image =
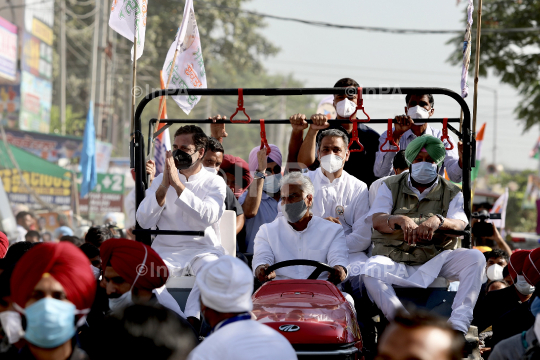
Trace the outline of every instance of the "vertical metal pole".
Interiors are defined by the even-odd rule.
[[[90,95],[90,100],[95,109],[96,86],[97,70],[97,62],[99,34],[99,18],[101,14],[100,11],[101,1],[95,1],[95,6],[96,10],[94,24],[93,44],[92,59],[91,84]],[[96,118],[94,113],[94,124],[97,129]]]
[[[103,117],[104,111],[108,111],[105,102],[105,89],[106,81],[107,61],[105,51],[107,43],[107,36],[108,24],[105,20],[107,17],[109,6],[109,0],[105,0],[100,16],[101,28],[100,33],[99,56],[99,63],[98,72],[99,70],[98,106],[96,110],[97,116],[96,136],[99,140],[103,140]],[[110,134],[111,130],[108,126],[107,129],[107,135]]]
[[[61,134],[64,135],[66,134],[66,34],[65,13],[66,7],[65,0],[61,0],[60,7],[61,7],[60,20],[60,68],[60,112]]]
[[[498,91],[494,89],[494,120],[493,141],[493,164],[496,165],[497,163],[497,156],[496,151],[497,153],[497,132],[498,102]]]

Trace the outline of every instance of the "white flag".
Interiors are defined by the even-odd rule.
[[[148,1],[149,0],[113,0],[109,22],[109,26],[114,30],[132,42],[134,41],[134,35],[137,34],[137,60],[142,56],[144,48]],[[133,47],[130,54],[133,62]]]
[[[502,229],[500,230],[504,230],[505,228],[506,211],[507,207],[508,199],[509,197],[508,188],[505,188],[505,193],[500,196],[496,201],[493,206],[490,212],[491,213],[497,213],[501,214],[501,220],[491,220],[491,221],[496,227]]]
[[[207,88],[207,84],[199,33],[195,17],[193,6],[193,0],[187,0],[185,6],[182,22],[176,37],[169,50],[163,67],[162,76],[166,84],[170,74],[172,68],[172,76],[168,88],[194,89],[197,88]],[[192,95],[188,96],[174,96],[173,99],[187,115],[199,101],[201,97]],[[173,64],[174,54],[178,49],[178,53],[174,67]]]

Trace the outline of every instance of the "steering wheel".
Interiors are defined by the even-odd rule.
[[[297,259],[293,260],[289,260],[276,263],[270,266],[266,270],[266,274],[269,274],[274,271],[281,268],[292,266],[299,266],[299,265],[316,267],[316,269],[312,272],[308,278],[308,280],[316,280],[324,271],[333,272],[335,269],[327,264],[312,260],[302,259]]]

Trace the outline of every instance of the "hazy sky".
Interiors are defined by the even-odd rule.
[[[264,35],[282,50],[277,56],[265,61],[265,66],[273,73],[291,73],[298,79],[305,81],[307,87],[331,87],[340,77],[353,77],[363,86],[422,86],[445,87],[460,93],[461,66],[452,66],[446,60],[456,46],[445,43],[455,35],[405,35],[319,27],[278,20],[266,19],[268,27],[263,30]],[[254,0],[245,7],[266,14],[351,25],[420,29],[465,29],[464,11],[467,0],[456,6],[456,0],[416,0],[412,1],[394,0],[377,1],[353,0],[328,1],[316,0]],[[515,90],[508,85],[500,84],[497,77],[481,78],[478,84],[498,90],[499,95],[497,137],[497,160],[508,169],[538,169],[538,161],[529,158],[529,153],[539,135],[538,126],[523,135],[523,124],[516,119],[513,110],[519,99]],[[491,163],[493,159],[492,152],[494,124],[494,92],[479,88],[478,130],[483,122],[487,123],[482,158]],[[379,99],[368,98],[365,102],[365,108],[372,118],[387,118],[403,113],[404,97],[386,97]],[[435,97],[435,116],[440,117],[459,117],[459,107],[454,100],[440,95]],[[469,77],[470,95],[466,100],[472,112],[473,96],[473,78]],[[379,133],[386,129],[381,125],[373,125]]]

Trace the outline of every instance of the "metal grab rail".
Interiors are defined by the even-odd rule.
[[[457,132],[453,127],[448,126],[463,142],[463,177],[462,186],[464,198],[464,210],[469,220],[471,217],[471,183],[470,176],[471,168],[475,163],[476,144],[474,131],[471,127],[471,115],[469,107],[463,98],[457,93],[451,90],[443,88],[419,87],[362,87],[362,95],[428,94],[449,96],[459,104],[463,112],[462,133]],[[144,140],[141,117],[144,110],[150,101],[161,96],[191,95],[196,96],[239,96],[239,88],[230,88],[228,89],[165,89],[152,92],[146,95],[140,102],[135,112],[135,125],[133,137],[130,146],[130,152],[131,166],[135,168],[136,180],[136,208],[138,208],[145,195],[146,186]],[[356,94],[358,89],[350,88],[278,88],[264,89],[260,88],[248,89],[242,89],[242,96],[290,96],[313,95],[348,95]],[[166,123],[210,123],[210,120],[177,119],[179,120],[161,120]],[[276,121],[270,120],[265,120],[266,124],[288,123],[288,120],[281,119]],[[150,234],[136,238],[145,243],[150,244]],[[464,247],[470,247],[470,236],[465,236]],[[442,119],[430,119],[425,122],[441,122]],[[459,122],[459,119],[448,119],[448,122]],[[251,123],[260,124],[258,120],[252,119]],[[381,123],[387,123],[388,119],[381,119]],[[375,118],[369,123],[379,123]],[[141,229],[137,222],[136,229]],[[347,118],[345,122],[351,122]]]

